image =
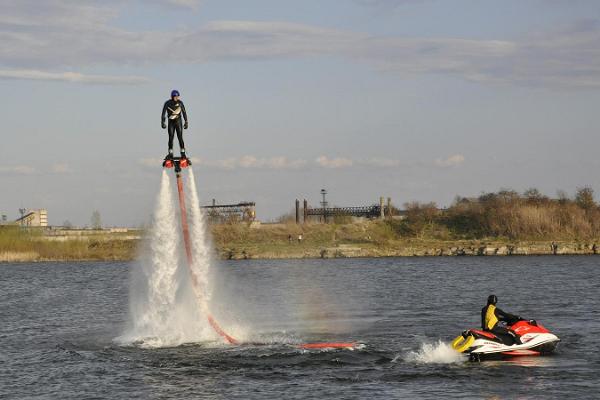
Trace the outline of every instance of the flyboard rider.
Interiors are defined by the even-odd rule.
[[[519,316],[513,315],[505,312],[496,306],[498,299],[496,295],[490,295],[487,300],[487,305],[482,308],[481,314],[482,330],[490,332],[497,336],[510,336],[516,344],[522,344],[520,338],[511,330],[501,325],[500,322],[501,321],[511,324],[521,319]]]
[[[163,109],[161,115],[161,126],[163,129],[167,129],[167,124],[165,124],[165,119],[168,118],[168,154],[164,159],[173,159],[173,141],[175,132],[176,132],[180,148],[181,158],[187,158],[183,138],[183,129],[188,129],[188,119],[184,104],[180,99],[180,94],[178,90],[173,90],[171,93],[171,98],[164,103]],[[181,122],[183,118],[184,123]]]

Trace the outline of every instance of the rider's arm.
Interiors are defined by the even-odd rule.
[[[518,318],[517,316],[509,313],[507,313],[498,308],[496,308],[495,313],[497,318],[501,321],[508,322],[517,320]]]
[[[181,107],[184,120],[187,124],[188,120],[188,119],[185,107],[182,101],[181,103]]]
[[[483,330],[486,330],[485,320],[485,316],[487,311],[487,307],[484,307],[481,312],[481,326]]]
[[[162,110],[161,117],[161,123],[164,124],[165,122],[166,117],[165,116],[167,112],[167,103],[169,102],[165,102]]]

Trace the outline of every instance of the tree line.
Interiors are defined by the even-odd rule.
[[[600,237],[600,209],[594,198],[594,190],[590,187],[586,186],[577,189],[575,195],[571,197],[563,191],[559,191],[557,198],[551,198],[543,194],[537,189],[533,188],[521,193],[508,189],[502,189],[496,192],[484,193],[477,197],[457,197],[449,208],[440,210],[435,203],[410,202],[404,205],[405,216],[403,220],[389,221],[395,231],[401,235],[423,238],[450,239],[462,239],[492,237],[505,237],[511,239],[587,239]]]

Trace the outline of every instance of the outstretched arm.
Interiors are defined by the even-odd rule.
[[[185,122],[187,123],[188,121],[188,119],[185,107],[182,101],[181,104],[181,105],[183,117]]]
[[[181,106],[183,117],[185,122],[184,123],[184,129],[187,129],[188,127],[188,119],[184,104],[181,101]]]
[[[165,123],[166,116],[167,110],[167,102],[165,102],[162,110],[161,117],[161,125],[164,125]]]
[[[498,308],[497,307],[495,311],[497,318],[501,321],[503,321],[509,324],[513,323],[518,320],[519,320],[519,317],[515,315],[508,313],[505,312]]]

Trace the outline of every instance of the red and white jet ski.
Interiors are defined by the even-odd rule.
[[[552,333],[539,323],[534,320],[520,320],[506,327],[513,331],[521,339],[522,344],[516,344],[514,339],[510,336],[504,337],[497,336],[490,332],[476,329],[470,329],[465,331],[452,341],[452,347],[456,350],[462,353],[469,354],[470,361],[479,361],[491,359],[504,359],[519,356],[531,356],[546,355],[552,353],[560,340],[557,336]]]

